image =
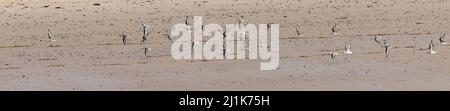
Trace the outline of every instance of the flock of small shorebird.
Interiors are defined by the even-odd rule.
[[[391,43],[387,40],[382,40],[382,37],[376,36],[375,35],[374,40],[377,44],[383,48],[384,48],[384,52],[386,58],[387,57],[389,56],[389,51],[392,47]],[[429,44],[428,51],[427,53],[430,54],[436,54],[437,52],[433,40],[431,40]],[[345,46],[344,51],[345,54],[350,54],[354,53],[351,51],[351,46],[350,42],[345,42]],[[439,39],[441,45],[449,45],[449,44],[446,39],[446,35],[444,34],[440,36]],[[339,34],[337,28],[336,29],[337,24],[335,24],[332,28],[331,30],[334,36]],[[334,61],[338,53],[334,52],[332,52],[327,55],[330,55],[333,61]],[[297,26],[297,34],[299,34],[299,29]]]
[[[389,51],[392,46],[388,40],[382,40],[382,37],[375,36],[374,39],[375,42],[384,49],[385,58],[389,56]],[[150,26],[142,22],[142,32],[143,30],[142,42],[147,42],[149,34],[150,34]],[[428,50],[427,54],[435,54],[437,53],[433,40],[431,40],[429,44]],[[344,51],[345,54],[352,54],[351,47],[351,43],[349,42],[345,42],[345,46]],[[122,37],[122,40],[123,44],[126,45],[127,43],[127,38],[131,37],[128,33],[124,32],[118,36]],[[192,29],[192,26],[190,25],[189,16],[186,16],[185,22],[186,26],[186,29],[189,33]],[[443,45],[450,45],[447,41],[445,37],[446,36],[444,33],[443,35],[439,37],[440,44]],[[49,28],[48,31],[48,42],[56,42],[55,37],[53,37],[52,33]],[[337,24],[334,24],[332,28],[331,29],[332,35],[338,35],[339,33],[338,34]],[[300,27],[297,23],[296,28],[296,33],[298,37],[304,36],[300,29]],[[146,45],[143,49],[144,49],[144,53],[147,58],[149,57],[149,51],[152,49]],[[340,54],[336,52],[332,52],[328,54],[331,58],[334,61],[336,57]],[[241,15],[242,18],[239,21],[239,25],[244,25],[245,21]],[[247,37],[245,31],[244,33],[240,33],[239,36],[243,37]],[[172,40],[170,34],[165,34],[169,40]],[[266,28],[270,29],[272,23],[268,23]],[[223,36],[228,36],[226,35],[226,31],[227,30],[223,31]],[[204,26],[202,26],[203,30]]]

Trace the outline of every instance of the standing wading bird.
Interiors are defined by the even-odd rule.
[[[438,53],[437,52],[434,45],[433,41],[432,39],[429,45],[429,49],[428,47],[429,51],[429,52],[427,53],[432,54]]]
[[[300,30],[300,28],[298,24],[297,23],[296,28],[297,37],[299,37],[303,36],[303,34]]]
[[[345,42],[345,49],[344,53],[348,54],[352,54],[352,51],[349,49],[351,48],[351,44],[349,42]]]
[[[122,38],[123,43],[125,46],[127,42],[127,38],[131,36],[127,33],[125,32],[124,32],[120,35]]]
[[[447,35],[443,34],[439,39],[441,45],[448,45],[449,43],[447,41],[445,36]]]
[[[329,55],[330,55],[333,61],[334,61],[336,57],[338,54],[338,53],[333,52],[328,54]]]
[[[387,40],[383,40],[384,43],[383,46],[385,49],[385,57],[388,57],[389,55],[389,50],[392,46],[391,45]]]
[[[142,22],[143,34],[143,42],[146,42],[147,40],[148,35],[150,34],[149,30],[150,26],[145,24],[146,23]]]
[[[51,31],[50,30],[49,28],[48,30],[48,42],[55,42],[56,41],[52,35]]]
[[[333,35],[338,35],[339,33],[338,32],[339,30],[337,28],[337,24],[334,24],[333,28],[332,26],[332,31]]]

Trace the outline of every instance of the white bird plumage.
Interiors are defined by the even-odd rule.
[[[381,41],[382,37],[375,36],[374,39],[374,40],[378,45],[383,46],[381,42],[382,40]]]
[[[122,41],[125,46],[127,43],[127,38],[131,36],[127,33],[125,32],[123,32],[123,33],[119,35],[122,37]]]
[[[187,32],[191,32],[192,30],[191,22],[189,20],[189,16],[186,16],[185,22],[186,26],[186,30]]]
[[[243,26],[247,23],[246,22],[243,16],[241,16],[241,18],[239,20],[239,26],[241,27],[245,27]]]
[[[303,34],[300,30],[300,27],[297,23],[296,28],[297,37],[299,37],[303,36]]]
[[[389,51],[392,46],[391,45],[389,42],[390,41],[384,40],[383,41],[383,46],[385,49],[385,57],[388,57],[389,55]]]
[[[267,30],[271,30],[272,24],[275,24],[273,23],[268,23],[267,26]]]
[[[352,54],[351,48],[351,44],[349,42],[345,42],[345,49],[344,53],[347,54]]]
[[[150,26],[145,24],[146,23],[142,22],[143,36],[143,42],[146,42],[147,40],[147,38],[150,33],[149,28],[150,30]]]
[[[443,45],[448,45],[449,44],[446,39],[446,34],[442,34],[444,35],[440,36],[439,41],[440,39],[440,44]]]
[[[431,54],[436,54],[437,52],[434,45],[433,40],[431,40],[429,46],[428,50],[429,49],[428,53]]]
[[[56,41],[53,36],[49,28],[48,31],[48,42],[55,42]]]

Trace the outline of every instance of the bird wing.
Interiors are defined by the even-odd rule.
[[[446,41],[444,40],[445,34],[444,34],[438,39],[442,42]]]

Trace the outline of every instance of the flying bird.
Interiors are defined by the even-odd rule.
[[[192,31],[192,27],[190,23],[192,22],[190,21],[189,20],[189,16],[186,16],[185,21],[186,27],[186,31],[191,32]]]
[[[300,30],[300,28],[298,24],[296,26],[296,32],[298,37],[304,36],[303,35],[303,34]]]
[[[127,42],[127,38],[131,36],[127,33],[125,32],[124,32],[120,35],[122,38],[123,43],[125,46]]]
[[[349,42],[345,42],[345,49],[344,53],[348,54],[352,54],[352,51],[349,49],[351,48],[351,44]]]
[[[388,57],[389,55],[389,51],[392,46],[391,45],[387,40],[383,40],[383,46],[385,49],[385,57]]]
[[[143,34],[143,42],[146,42],[147,40],[148,35],[150,34],[149,31],[150,26],[145,24],[145,23],[142,22]]]
[[[381,41],[382,37],[375,36],[374,39],[374,40],[378,45],[383,46],[381,42],[382,40]]]
[[[56,41],[52,35],[51,31],[50,30],[49,28],[48,30],[48,42],[55,42]]]
[[[437,52],[434,45],[433,41],[432,39],[429,45],[429,49],[428,47],[429,51],[429,52],[427,53],[432,54],[438,53]]]
[[[332,59],[334,61],[336,57],[338,54],[338,53],[333,52],[328,54],[328,56],[329,54]]]
[[[246,22],[244,18],[244,16],[241,16],[240,20],[239,18],[239,26],[242,27],[246,24]]]
[[[273,23],[268,23],[267,26],[267,30],[270,30]]]
[[[332,26],[332,31],[333,35],[338,35],[339,33],[338,32],[339,30],[337,28],[337,24],[334,24],[333,28]]]
[[[441,45],[448,45],[449,43],[447,41],[445,36],[447,35],[443,34],[439,39]]]

